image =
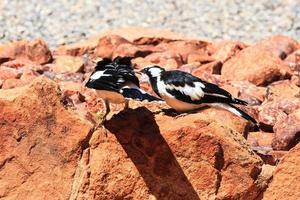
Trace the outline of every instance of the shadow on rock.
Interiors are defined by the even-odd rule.
[[[197,193],[185,175],[167,143],[160,133],[159,128],[154,118],[154,114],[145,107],[133,110],[129,110],[125,113],[123,112],[113,116],[113,118],[105,123],[105,127],[112,133],[115,134],[116,138],[126,152],[128,156],[135,165],[150,191],[157,199],[199,199]]]

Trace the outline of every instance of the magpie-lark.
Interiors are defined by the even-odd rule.
[[[142,79],[147,79],[155,93],[164,100],[165,100],[168,105],[174,109],[179,112],[184,112],[193,111],[198,109],[204,106],[216,106],[221,107],[228,110],[233,113],[241,117],[254,123],[256,127],[259,127],[256,120],[240,109],[233,104],[247,105],[247,102],[233,97],[230,93],[214,84],[204,81],[188,73],[181,71],[176,70],[168,71],[157,65],[149,66],[140,71],[143,74]]]
[[[160,100],[159,98],[152,96],[139,88],[139,81],[134,72],[131,61],[131,57],[117,57],[113,60],[109,59],[110,58],[105,58],[98,62],[94,70],[86,84],[86,87],[96,89],[97,91],[97,95],[104,100],[106,108],[106,112],[103,118],[105,120],[110,111],[110,103],[120,104],[121,103],[125,103],[125,109],[129,108],[128,107],[128,99],[140,100],[141,101],[146,100],[151,101]]]

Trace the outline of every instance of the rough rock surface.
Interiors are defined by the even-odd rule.
[[[90,198],[103,199],[149,199],[153,198],[160,199],[246,199],[250,196],[254,199],[260,192],[262,188],[258,187],[255,182],[260,171],[261,161],[248,147],[242,135],[213,121],[205,120],[205,114],[195,114],[176,119],[162,115],[155,115],[145,108],[138,108],[115,116],[104,125],[109,130],[107,137],[104,130],[95,132],[90,142],[90,147],[86,152],[86,157],[81,167],[81,171],[75,176],[83,178],[78,183],[77,193],[73,197],[77,199],[86,199]]]
[[[281,79],[285,79],[291,76],[291,71],[287,64],[281,60],[280,56],[274,53],[270,49],[265,46],[269,45],[273,45],[274,40],[266,40],[268,41],[263,41],[253,46],[248,47],[244,49],[238,53],[233,57],[226,62],[223,66],[221,74],[225,77],[232,80],[246,80],[257,85],[264,85]],[[276,50],[276,52],[281,50],[279,46]],[[278,43],[282,41],[280,40]]]
[[[44,78],[38,78],[31,85],[10,90],[0,90],[0,144],[1,148],[0,157],[0,197],[4,199],[50,199],[67,199],[70,195],[73,182],[73,177],[77,168],[78,161],[81,157],[82,151],[86,148],[92,126],[88,121],[77,116],[71,111],[67,110],[61,102],[57,84]]]
[[[5,60],[5,59],[9,60],[13,60],[18,59],[29,61],[39,64],[43,64],[47,63],[51,61],[52,57],[51,53],[48,47],[44,41],[37,39],[39,40],[28,41],[24,40],[6,44],[2,45],[0,45],[0,63],[1,65],[1,60]]]
[[[298,144],[298,145],[291,150],[290,150],[288,154],[286,154],[280,162],[275,171],[273,175],[273,179],[263,196],[263,200],[276,199],[281,199],[292,200],[299,199],[300,197],[300,183],[299,185],[300,179],[300,173],[299,169],[300,159],[300,144]]]

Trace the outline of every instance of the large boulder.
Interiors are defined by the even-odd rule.
[[[224,63],[221,73],[225,78],[232,80],[240,80],[252,82],[256,85],[266,85],[270,83],[281,79],[285,79],[291,77],[292,73],[288,65],[281,58],[276,52],[283,52],[285,51],[290,52],[287,50],[283,50],[279,47],[274,50],[272,48],[278,47],[274,43],[278,42],[280,47],[282,46],[281,40],[277,41],[277,40],[273,41],[272,39],[272,43],[267,42],[263,41],[252,46],[246,48],[237,53],[237,54]]]
[[[251,150],[241,134],[217,122],[207,118],[206,114],[198,113],[179,118],[159,114],[155,115],[146,108],[137,108],[113,116],[105,125],[107,130],[101,129],[93,134],[90,144],[90,148],[86,149],[76,175],[76,182],[71,199],[200,199],[255,199],[262,189],[256,184],[261,168],[261,160]]]
[[[72,191],[72,187],[74,180],[74,175],[77,168],[78,161],[80,160],[83,150],[88,147],[88,142],[91,134],[92,124],[76,115],[73,111],[67,110],[61,102],[59,91],[56,83],[44,78],[38,78],[30,85],[9,90],[0,90],[0,145],[1,149],[0,154],[0,195],[2,199],[68,199]]]

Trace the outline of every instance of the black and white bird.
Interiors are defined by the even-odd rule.
[[[125,109],[129,108],[128,107],[128,100],[131,99],[142,101],[145,100],[151,101],[162,100],[158,98],[153,96],[152,96],[139,88],[140,87],[138,78],[135,75],[135,73],[132,67],[131,58],[129,57],[117,57],[113,60],[109,59],[110,58],[105,58],[98,62],[96,66],[94,71],[89,78],[86,84],[86,87],[96,89],[98,96],[104,100],[106,109],[106,112],[103,118],[105,120],[110,111],[110,103],[120,104],[121,103],[125,103]]]
[[[161,67],[156,65],[147,67],[140,71],[143,74],[142,79],[146,78],[152,87],[153,91],[161,98],[166,101],[167,104],[174,109],[179,112],[187,112],[196,110],[204,106],[214,106],[221,107],[243,118],[252,122],[257,128],[258,126],[256,120],[240,109],[233,104],[247,105],[247,102],[233,97],[230,93],[214,84],[204,81],[188,73],[181,71],[175,70],[171,71],[167,71]]]

